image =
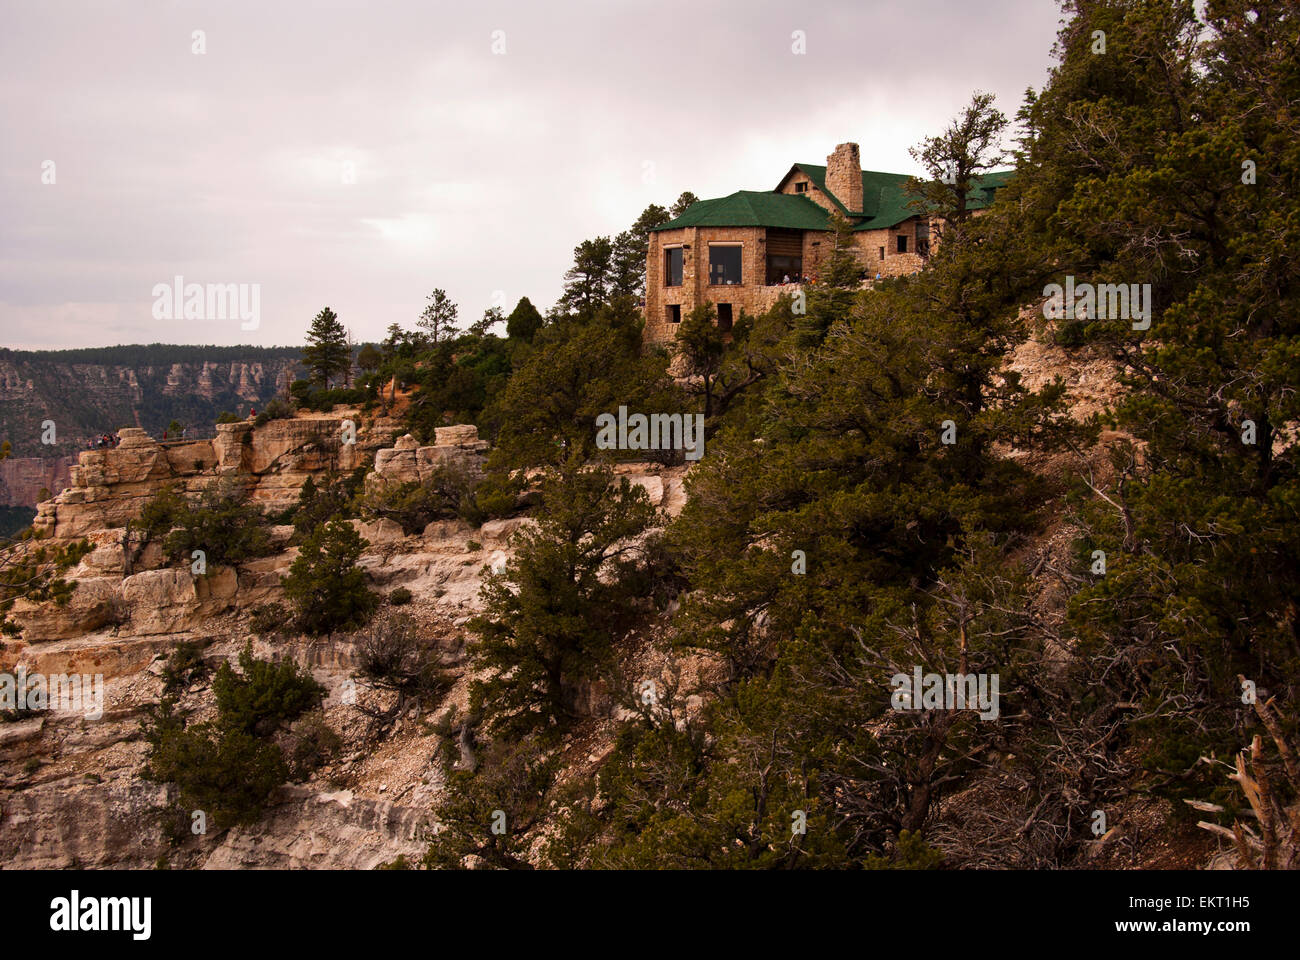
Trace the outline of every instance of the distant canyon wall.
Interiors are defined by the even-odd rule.
[[[0,441],[9,440],[14,458],[62,459],[82,451],[95,436],[137,426],[160,438],[173,419],[189,427],[190,436],[212,436],[216,416],[226,410],[242,415],[283,393],[301,371],[297,348],[250,348],[248,358],[168,360],[168,347],[133,348],[106,348],[102,354],[119,362],[97,363],[74,359],[61,359],[61,354],[0,351]],[[175,348],[177,355],[188,356],[203,348]],[[231,348],[212,348],[213,356],[220,357]],[[54,423],[54,443],[49,443],[48,423]],[[22,468],[14,479],[34,468]]]
[[[50,458],[11,457],[0,462],[0,506],[18,506],[35,507],[40,500],[42,490],[46,491],[47,496],[55,496],[70,485],[70,468],[76,464],[76,457],[70,455]]]

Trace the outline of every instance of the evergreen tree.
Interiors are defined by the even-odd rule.
[[[672,205],[670,209],[670,218],[675,219],[680,216],[693,204],[699,202],[699,198],[690,191],[684,191]]]
[[[574,265],[565,273],[565,285],[560,304],[584,318],[590,318],[598,308],[608,302],[611,290],[611,277],[613,246],[608,237],[598,237],[593,240],[586,240],[574,248]]]
[[[629,596],[627,567],[632,566],[632,542],[656,517],[645,491],[622,478],[615,484],[609,470],[580,468],[546,475],[541,484],[542,505],[535,528],[524,528],[516,535],[514,555],[501,574],[488,573],[483,586],[484,613],[472,623],[479,638],[470,651],[476,669],[488,677],[473,684],[473,702],[480,705],[493,732],[501,734],[545,730],[552,721],[568,722],[575,715],[570,697],[579,681],[596,678],[609,668],[612,646],[627,615]]]
[[[374,344],[366,343],[359,352],[357,359],[357,366],[363,371],[370,373],[378,369],[384,357],[381,352]]]
[[[526,342],[531,342],[543,323],[543,318],[536,308],[527,297],[521,297],[506,321],[506,333],[509,338]]]
[[[631,227],[617,236],[613,244],[611,272],[613,293],[637,299],[644,296],[646,264],[649,244],[648,234],[653,228],[666,222],[672,217],[665,208],[653,203],[645,209]]]
[[[348,374],[351,364],[351,355],[347,340],[347,335],[335,312],[326,307],[316,315],[309,328],[307,335],[307,345],[303,351],[303,363],[308,368],[310,379],[320,386],[328,388],[334,378]]]
[[[969,205],[977,177],[1006,161],[1000,140],[1007,126],[1007,118],[993,106],[993,94],[976,92],[967,108],[938,136],[928,137],[909,151],[914,159],[921,164],[928,174],[928,180],[909,179],[905,189],[914,197],[913,203],[922,211],[933,214],[941,221],[940,236],[958,227],[971,216]]]
[[[596,420],[602,413],[616,413],[620,405],[670,413],[681,405],[666,375],[667,357],[658,353],[641,353],[639,329],[628,316],[607,308],[588,324],[569,319],[546,325],[535,338],[532,352],[503,387],[489,418],[501,426],[489,462],[494,469],[524,469],[542,464],[560,464],[575,457],[582,463],[596,455]]]
[[[377,604],[377,597],[366,586],[366,572],[356,564],[367,543],[347,521],[332,520],[318,526],[305,539],[283,582],[285,596],[294,606],[298,626],[307,633],[320,634],[362,624]]]
[[[456,338],[460,334],[456,324],[458,306],[450,300],[445,291],[441,289],[436,289],[427,297],[428,301],[416,325],[425,331],[430,342],[436,345]]]
[[[716,312],[711,303],[705,302],[690,311],[679,327],[676,342],[686,375],[699,378],[704,402],[704,415],[707,421],[713,417],[715,381],[722,365],[725,348],[724,338],[716,323]]]

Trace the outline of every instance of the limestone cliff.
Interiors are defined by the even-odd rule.
[[[141,430],[126,431],[119,448],[81,453],[68,489],[42,506],[38,523],[46,538],[87,538],[94,547],[71,573],[78,586],[67,606],[18,604],[14,611],[23,635],[0,648],[0,671],[100,674],[105,679],[105,704],[100,718],[51,711],[0,725],[0,861],[11,867],[152,867],[161,860],[178,867],[282,867],[371,868],[400,856],[418,860],[435,828],[428,815],[444,784],[437,731],[469,707],[465,624],[477,611],[483,570],[502,566],[526,517],[490,521],[476,529],[461,520],[434,521],[418,536],[408,536],[392,521],[353,522],[369,544],[361,560],[371,588],[384,595],[401,585],[415,597],[407,609],[437,646],[442,665],[458,679],[433,716],[421,716],[417,707],[399,712],[395,692],[355,680],[359,654],[348,636],[267,638],[252,629],[250,612],[259,605],[284,599],[280,583],[297,551],[287,545],[291,527],[273,527],[274,555],[197,577],[187,568],[165,568],[156,546],[146,550],[128,576],[123,568],[121,529],[165,482],[194,492],[224,476],[241,484],[270,513],[293,503],[304,478],[374,463],[369,485],[426,479],[434,465],[448,462],[476,471],[487,446],[472,425],[439,429],[433,445],[421,446],[391,423],[363,421],[353,410],[253,425],[226,424],[214,440],[162,445]],[[298,660],[328,689],[324,719],[342,738],[342,750],[310,778],[279,787],[258,824],[171,842],[160,821],[170,788],[142,779],[147,748],[140,736],[140,718],[163,695],[162,662],[181,641],[200,642],[209,665],[235,659],[247,642],[257,657]],[[682,508],[682,472],[644,463],[619,468],[671,515]],[[181,693],[181,707],[203,720],[215,711],[210,681],[198,681]],[[343,420],[356,418],[356,444],[341,444]],[[346,702],[341,691],[356,682],[356,702]]]

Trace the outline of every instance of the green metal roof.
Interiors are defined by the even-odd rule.
[[[699,226],[756,226],[823,231],[829,229],[827,211],[809,198],[801,195],[751,191],[739,191],[726,197],[700,201],[693,204],[679,217],[652,229],[663,230]]]
[[[723,198],[698,201],[677,218],[652,229],[663,230],[697,226],[757,226],[825,231],[829,229],[829,217],[826,210],[803,194],[784,194],[775,192],[740,191]],[[888,228],[917,215],[912,199],[903,189],[910,175],[873,171],[862,171],[863,207],[862,211],[850,211],[825,186],[826,166],[798,163],[792,168],[803,172],[835,205],[844,215],[857,222],[852,226],[855,231]],[[969,209],[983,209],[991,204],[996,189],[1005,185],[1014,171],[994,171],[977,178],[968,199]]]

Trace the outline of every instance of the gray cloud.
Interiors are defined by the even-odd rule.
[[[977,88],[996,92],[1004,112],[1013,113],[1026,86],[1043,84],[1059,13],[1050,0],[777,3],[764,0],[475,4],[413,2],[25,3],[5,1],[0,46],[0,342],[16,347],[56,347],[128,342],[294,343],[319,307],[331,305],[359,339],[379,338],[389,323],[412,324],[431,288],[444,286],[470,321],[499,298],[508,309],[524,294],[545,310],[556,298],[575,243],[623,229],[652,201],[667,205],[684,189],[704,196],[771,187],[795,160],[820,162],[837,142],[857,140],[867,168],[911,171],[907,148],[946,123]],[[155,320],[151,289],[179,274],[194,283],[261,283],[262,326],[247,333],[236,322]],[[191,53],[191,32],[205,30],[207,53]],[[41,164],[53,159],[58,183],[42,185]],[[807,54],[790,52],[794,30],[805,31]],[[492,53],[493,31],[504,31],[505,55]],[[356,182],[342,182],[349,162]]]

